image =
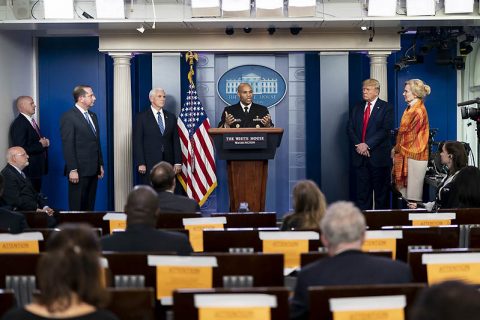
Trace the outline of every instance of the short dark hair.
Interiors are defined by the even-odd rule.
[[[102,285],[102,276],[100,262],[100,245],[98,237],[91,227],[85,224],[62,224],[59,232],[54,232],[49,238],[46,245],[47,251],[41,255],[37,268],[37,274],[39,286],[42,293],[39,298],[39,303],[46,306],[49,312],[62,311],[68,309],[72,302],[72,293],[76,294],[80,301],[99,307],[105,306],[108,297],[105,289]]]
[[[432,286],[423,290],[415,301],[410,313],[412,320],[454,320],[458,319],[465,320],[472,320],[477,319],[480,314],[480,293],[475,287],[459,281],[446,281]]]
[[[146,224],[155,227],[159,212],[159,201],[157,193],[150,186],[144,185],[139,185],[134,188],[129,194],[124,208],[127,215],[127,227],[132,224]]]
[[[150,173],[150,177],[152,186],[157,192],[164,191],[172,187],[174,183],[175,179],[175,173],[171,164],[167,162],[163,161],[153,167]]]
[[[89,88],[91,89],[92,87],[88,85],[79,85],[74,88],[73,93],[74,102],[78,102],[78,99],[83,96],[87,94],[86,90],[85,89]]]

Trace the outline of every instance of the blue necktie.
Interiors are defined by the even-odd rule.
[[[88,112],[85,112],[84,115],[85,118],[93,133],[96,135],[96,131],[95,128],[90,120],[89,115],[88,117]]]
[[[162,136],[163,134],[165,129],[162,117],[161,118],[161,113],[159,112],[157,112],[157,119],[158,125],[160,129]]]

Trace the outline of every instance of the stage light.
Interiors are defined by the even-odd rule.
[[[225,29],[225,33],[230,36],[232,36],[234,33],[234,28],[232,27],[228,27]]]
[[[289,0],[288,3],[288,16],[291,17],[314,17],[316,14],[316,0]]]
[[[300,27],[291,27],[290,29],[290,33],[295,36],[299,34],[302,30],[302,28]]]
[[[455,13],[473,13],[474,5],[474,0],[445,0],[445,4],[444,5],[446,14]]]
[[[276,28],[274,27],[269,27],[267,30],[267,32],[270,34],[268,35],[272,35],[276,32]]]
[[[467,35],[469,34],[465,35],[464,34],[465,39],[459,43],[459,51],[462,56],[463,56],[467,55],[473,51],[473,48],[470,43],[474,41],[474,36],[472,35]]]
[[[141,25],[137,28],[136,29],[138,32],[143,34],[145,32],[145,28],[143,24]]]
[[[436,0],[407,0],[406,3],[407,15],[410,16],[434,16],[435,14],[435,4]]]
[[[251,4],[250,0],[223,0],[222,3],[222,11],[223,17],[250,17]]]
[[[252,32],[252,28],[248,27],[245,27],[244,29],[243,27],[243,31],[248,34]]]
[[[283,17],[284,15],[283,11],[284,5],[283,0],[256,0],[256,17]]]

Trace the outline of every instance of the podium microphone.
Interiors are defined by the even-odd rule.
[[[464,106],[473,104],[477,103],[475,104],[480,104],[480,97],[477,97],[476,99],[458,103],[457,106]]]

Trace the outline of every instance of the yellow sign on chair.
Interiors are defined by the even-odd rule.
[[[203,230],[208,229],[224,229],[224,224],[226,224],[226,217],[206,217],[204,218],[184,218],[183,221],[186,230],[189,230],[189,239],[193,249],[196,252],[203,252]]]
[[[412,223],[413,226],[430,226],[432,227],[444,225],[451,225],[451,221],[456,218],[456,213],[421,213],[423,214],[409,213],[409,219]]]
[[[426,265],[427,269],[427,277],[429,285],[449,280],[458,280],[477,285],[480,284],[480,253],[475,252],[465,253],[451,253],[429,254],[422,254],[422,263]]]
[[[171,297],[174,290],[186,288],[212,288],[213,282],[213,267],[217,267],[217,262],[216,257],[194,256],[148,256],[148,265],[157,267],[156,268],[157,299],[160,300]]]
[[[271,309],[277,306],[276,296],[265,294],[250,294],[246,293],[244,294],[194,294],[194,302],[195,306],[198,310],[198,316],[199,320],[271,320]]]
[[[367,252],[374,251],[392,251],[392,259],[396,259],[396,240],[402,238],[403,234],[401,230],[379,230],[377,231],[366,231],[365,240],[362,247],[362,250]]]
[[[406,303],[406,297],[403,295],[396,295],[394,296],[375,296],[363,297],[341,298],[335,298],[329,299],[330,310],[333,314],[333,320],[352,320],[365,319],[388,320],[405,320],[404,310]]]
[[[25,232],[27,233],[13,234],[0,234],[0,253],[39,253],[39,241],[43,241],[43,237],[42,233],[38,232]]]
[[[109,225],[110,233],[111,234],[116,230],[124,230],[126,229],[126,225],[127,215],[124,213],[108,213],[103,216],[103,220],[105,220],[109,221]]]

